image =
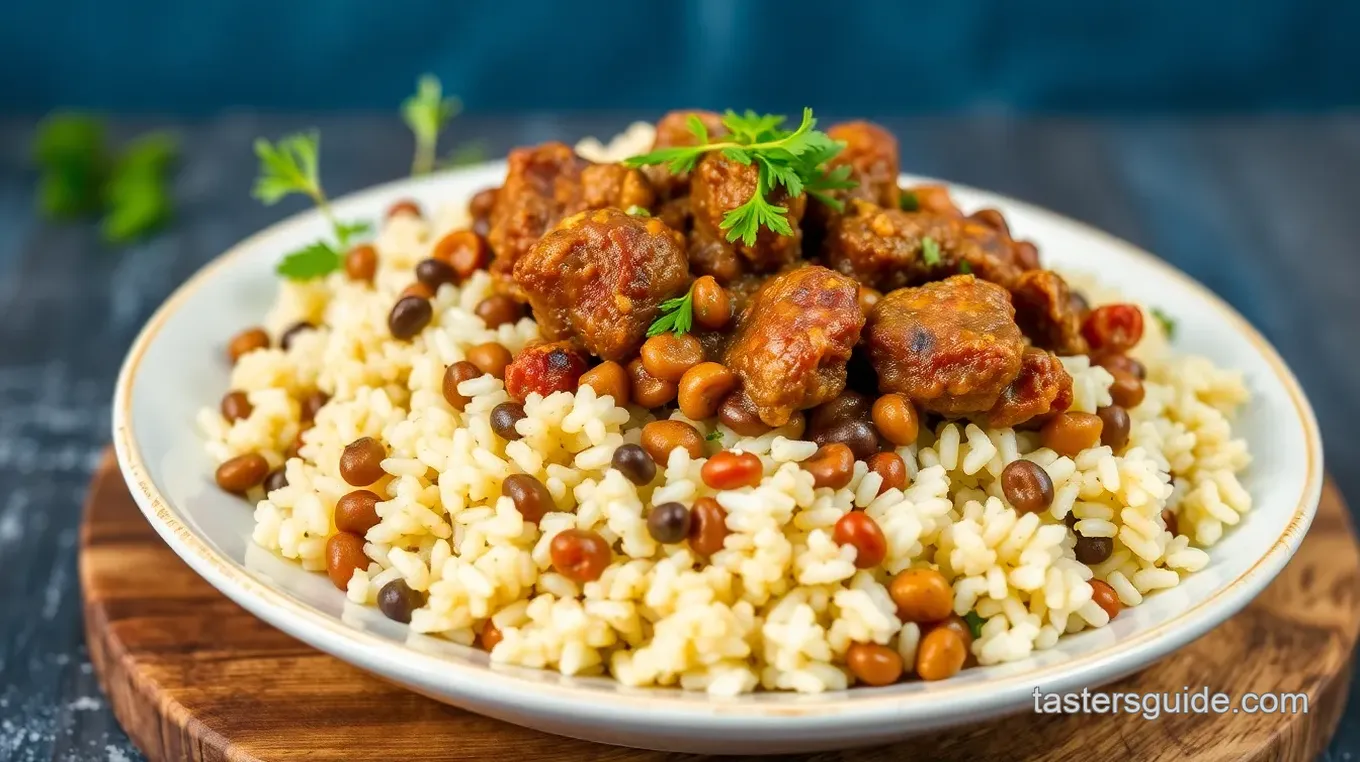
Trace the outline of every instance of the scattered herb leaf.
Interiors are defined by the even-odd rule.
[[[974,611],[970,611],[962,617],[968,625],[974,639],[980,638],[982,629],[987,620],[979,615]]]
[[[721,441],[723,435],[721,431],[716,428],[705,436],[706,441],[713,442]]]
[[[932,266],[940,264],[941,260],[941,254],[939,244],[931,237],[927,236],[922,239],[922,258],[925,263]]]
[[[650,217],[652,216],[649,210],[644,207],[636,205],[632,205],[627,208],[626,213],[629,215],[641,217]]]
[[[1153,306],[1150,311],[1154,319],[1159,323],[1162,330],[1168,340],[1174,339],[1177,326],[1176,321],[1168,314],[1159,308]]]
[[[682,296],[669,299],[659,305],[662,315],[656,319],[648,329],[647,336],[651,337],[668,332],[679,334],[684,334],[690,331],[693,321],[692,306],[692,289]]]
[[[969,262],[965,260],[960,260],[958,267],[959,273],[964,274],[972,274],[972,268]]]
[[[452,150],[442,166],[448,168],[454,168],[473,165],[485,161],[488,154],[488,150],[484,141],[478,140],[472,140],[460,144]]]
[[[903,211],[919,211],[919,200],[913,191],[902,190],[899,196],[899,208]]]
[[[415,135],[415,149],[411,171],[412,176],[427,174],[434,169],[438,136],[448,121],[454,117],[462,107],[457,97],[444,98],[440,80],[435,75],[425,74],[419,78],[416,93],[405,100],[401,108],[403,119]]]
[[[348,248],[351,242],[371,231],[372,225],[365,221],[340,221],[334,215],[319,178],[319,133],[313,131],[286,136],[273,144],[263,138],[256,139],[254,149],[260,160],[260,172],[252,194],[268,206],[291,194],[301,194],[310,197],[330,224],[338,247],[334,247],[324,241],[318,241],[286,256],[275,269],[278,273],[292,280],[306,280],[322,276],[339,269],[343,263],[342,251]]]
[[[172,210],[167,174],[178,154],[178,139],[168,132],[152,132],[139,137],[127,145],[114,164],[103,191],[106,214],[101,224],[103,236],[111,243],[123,243],[133,240],[165,223],[170,217]]]
[[[771,202],[768,197],[781,185],[791,198],[806,193],[839,210],[842,203],[825,192],[832,190],[855,187],[857,183],[849,179],[850,168],[843,166],[828,170],[824,165],[844,148],[844,144],[815,129],[816,121],[810,108],[804,108],[800,125],[791,131],[780,128],[786,118],[775,115],[759,115],[749,110],[740,115],[729,109],[721,119],[730,134],[714,143],[699,118],[691,116],[686,123],[699,145],[663,148],[625,160],[624,165],[632,167],[663,164],[674,174],[690,172],[705,153],[719,152],[730,161],[757,167],[757,187],[746,202],[726,213],[719,228],[727,231],[726,240],[753,244],[761,227],[781,235],[792,235],[792,228],[785,216],[788,208]]]

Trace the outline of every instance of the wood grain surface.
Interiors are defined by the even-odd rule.
[[[236,606],[198,577],[164,545],[137,510],[108,455],[92,485],[80,536],[80,572],[90,655],[118,719],[150,760],[639,760],[665,759],[676,755],[596,745],[527,730],[443,705],[382,681],[286,636]],[[815,755],[818,760],[856,762],[908,759],[955,760],[1312,760],[1327,744],[1344,705],[1360,618],[1360,556],[1341,497],[1329,481],[1317,517],[1298,554],[1268,590],[1239,615],[1143,673],[1111,686],[1110,690],[1161,692],[1206,686],[1238,698],[1247,692],[1302,691],[1309,695],[1308,714],[1164,715],[1154,721],[1130,715],[1019,715],[884,747]]]

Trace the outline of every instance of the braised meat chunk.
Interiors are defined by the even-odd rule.
[[[1035,347],[1026,347],[1023,354],[1020,373],[1005,389],[996,403],[985,415],[987,425],[998,428],[1015,426],[1045,414],[1062,412],[1072,404],[1072,379],[1056,356],[1049,352]]]
[[[845,192],[849,196],[861,198],[888,208],[897,208],[899,201],[898,177],[899,171],[899,150],[896,138],[884,128],[867,121],[853,121],[832,126],[826,131],[829,137],[845,143],[845,148],[827,164],[829,168],[847,166],[851,168],[851,178],[859,182],[858,186]]]
[[[612,207],[624,210],[634,207],[651,210],[657,200],[650,184],[640,170],[629,168],[619,164],[599,164],[585,167],[581,173],[581,195],[576,204],[578,210],[602,209]]]
[[[676,110],[668,113],[657,122],[653,150],[662,148],[699,145],[699,141],[689,127],[690,116],[696,117],[705,128],[710,138],[717,138],[727,134],[720,115],[713,112],[700,110]],[[689,173],[677,175],[670,172],[665,164],[646,166],[643,170],[662,201],[686,195],[689,191],[690,181]]]
[[[530,302],[542,333],[549,339],[576,338],[587,350],[606,360],[624,361],[636,354],[646,337],[647,328],[658,316],[658,304],[684,292],[690,280],[682,237],[657,219],[633,216],[612,208],[578,213],[562,221],[519,259],[514,268],[514,279]]]
[[[508,156],[508,170],[505,182],[499,191],[489,219],[488,241],[495,255],[491,272],[507,278],[511,276],[516,261],[554,224],[573,206],[580,194],[580,173],[586,164],[566,145],[559,142],[549,142],[536,147],[513,149]]]
[[[1021,274],[1011,291],[1018,324],[1035,345],[1063,355],[1086,354],[1090,348],[1081,332],[1082,323],[1085,317],[1084,302],[1079,298],[1075,298],[1063,278],[1054,272],[1045,270],[1030,270]]]
[[[807,205],[806,193],[790,198],[782,186],[767,194],[768,203],[786,208],[785,218],[791,229],[791,235],[782,235],[762,225],[754,242],[727,241],[727,231],[720,227],[727,214],[746,203],[757,189],[759,171],[754,164],[741,164],[716,153],[709,153],[699,163],[692,178],[691,201],[694,223],[690,244],[690,260],[694,273],[711,275],[724,284],[747,272],[767,273],[776,271],[801,257],[802,234],[800,224]]]
[[[977,220],[926,212],[906,212],[861,201],[852,201],[845,215],[834,220],[822,248],[827,265],[873,288],[887,291],[946,277],[965,269],[985,280],[1011,287],[1023,271],[1017,263],[1010,238]]]
[[[819,266],[807,266],[773,276],[752,298],[739,319],[738,327],[726,352],[725,364],[741,378],[745,393],[753,403],[761,420],[772,427],[786,423],[794,411],[810,408],[834,398],[845,388],[847,363],[865,320],[857,301],[857,285],[850,279]]]
[[[899,289],[884,296],[871,311],[865,330],[867,349],[882,391],[901,393],[925,409],[954,417],[990,411],[1021,369],[1024,340],[1014,320],[1009,294],[1001,287],[968,275],[960,275],[916,288]]]

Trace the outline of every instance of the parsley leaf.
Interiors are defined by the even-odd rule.
[[[338,221],[334,223],[335,233],[341,248],[347,248],[350,241],[367,235],[372,232],[373,227],[371,222],[360,220],[351,222]]]
[[[1168,340],[1174,339],[1177,326],[1176,321],[1168,314],[1159,308],[1153,306],[1150,311],[1154,319],[1159,323],[1162,330]]]
[[[419,78],[416,93],[404,101],[401,108],[403,119],[415,135],[415,149],[411,172],[413,176],[427,174],[434,169],[438,136],[444,127],[461,109],[461,102],[455,97],[443,98],[441,81],[435,75],[425,74]]]
[[[902,190],[899,196],[899,208],[903,211],[918,211],[920,207],[918,198],[913,191]]]
[[[979,615],[974,611],[970,611],[962,617],[968,625],[974,639],[980,638],[982,628],[987,620]]]
[[[652,216],[649,210],[644,207],[636,205],[632,205],[627,208],[626,212],[628,215],[642,217],[650,217]]]
[[[716,428],[705,436],[705,441],[714,442],[721,441],[723,435],[721,431]]]
[[[941,263],[941,254],[939,244],[931,237],[927,236],[922,239],[921,247],[922,259],[928,265],[937,265]]]
[[[106,214],[101,224],[102,232],[106,240],[112,243],[128,242],[161,225],[169,218],[172,208],[166,174],[178,154],[178,139],[168,132],[152,132],[139,137],[127,145],[115,163],[103,191]]]
[[[791,131],[783,129],[784,116],[761,115],[749,110],[741,114],[728,110],[721,119],[729,134],[714,142],[703,124],[695,115],[686,120],[699,145],[662,148],[624,160],[624,166],[665,165],[670,172],[680,174],[691,171],[705,154],[717,152],[729,161],[757,168],[756,190],[747,201],[726,213],[719,228],[725,230],[727,240],[753,245],[761,227],[781,235],[792,235],[792,227],[786,217],[787,207],[772,202],[768,197],[781,186],[790,198],[806,193],[839,210],[843,206],[829,191],[855,187],[857,183],[850,178],[850,166],[841,166],[829,170],[824,166],[844,149],[844,144],[815,129],[816,121],[810,108],[804,108],[799,126]]]
[[[958,267],[959,273],[964,274],[972,274],[972,268],[969,262],[965,260],[960,260]]]
[[[285,256],[276,267],[277,273],[291,280],[306,280],[323,276],[340,268],[342,264],[342,257],[337,251],[324,241],[317,241]]]
[[[648,329],[646,334],[649,338],[667,332],[673,332],[677,334],[684,334],[690,331],[693,323],[692,302],[692,288],[682,296],[669,299],[662,302],[659,306],[662,315],[656,319]]]

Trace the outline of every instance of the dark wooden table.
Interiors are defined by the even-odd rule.
[[[0,760],[140,760],[108,710],[83,648],[74,554],[81,500],[108,433],[109,399],[119,362],[137,330],[164,297],[196,269],[237,240],[303,207],[300,203],[264,208],[248,196],[254,168],[251,139],[313,125],[322,129],[324,183],[333,196],[400,176],[410,163],[410,138],[394,115],[323,117],[237,113],[179,125],[185,150],[174,193],[179,210],[173,226],[143,244],[114,250],[101,244],[95,225],[50,226],[33,216],[33,176],[26,157],[34,119],[0,118],[0,525]],[[1230,301],[1272,340],[1299,376],[1320,415],[1330,470],[1354,507],[1360,501],[1360,356],[1355,335],[1360,315],[1360,116],[1192,121],[1080,121],[984,115],[957,119],[886,121],[901,138],[904,169],[1001,191],[1085,221],[1162,255]],[[478,139],[493,156],[516,144],[611,133],[629,122],[629,115],[545,116],[522,118],[461,118],[446,141]],[[1360,757],[1360,705],[1353,687],[1351,706],[1325,759],[1339,761]],[[116,120],[115,138],[165,124],[163,119]]]

